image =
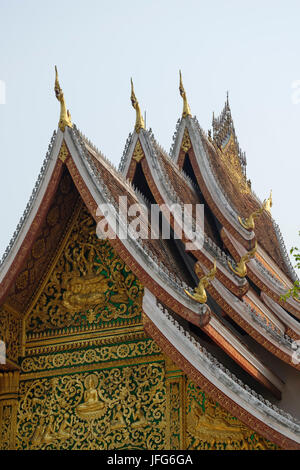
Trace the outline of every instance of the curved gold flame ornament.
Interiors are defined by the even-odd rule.
[[[265,201],[264,200],[263,206],[266,211],[270,213],[271,212],[271,208],[273,204],[272,199],[272,191],[271,189],[269,198]]]
[[[250,230],[254,230],[255,226],[255,219],[257,219],[263,212],[265,208],[264,205],[261,208],[251,213],[249,217],[243,220],[241,217],[238,217],[239,222],[245,229]]]
[[[66,106],[63,92],[61,88],[58,79],[58,75],[57,68],[55,65],[55,88],[54,86],[55,94],[57,99],[60,103],[61,107],[59,124],[58,125],[61,131],[64,132],[66,126],[73,128],[72,127],[71,116],[69,110],[67,110]]]
[[[188,103],[187,100],[185,89],[184,89],[182,81],[182,76],[181,71],[179,71],[180,77],[180,81],[179,88],[180,94],[183,99],[183,110],[182,117],[184,118],[188,116],[191,116],[191,111]]]
[[[254,248],[243,256],[241,258],[235,268],[234,269],[230,261],[228,261],[228,265],[232,272],[234,273],[241,278],[244,278],[247,274],[247,269],[246,265],[251,259],[255,257],[255,254],[257,250],[257,242],[256,240]]]
[[[138,134],[140,131],[140,129],[145,129],[145,125],[144,120],[142,116],[139,104],[134,91],[133,82],[131,77],[131,102],[133,107],[136,111],[136,119],[135,130]]]
[[[201,268],[197,261],[195,267],[195,271],[200,280],[198,285],[194,290],[194,294],[192,294],[186,290],[185,291],[186,294],[191,298],[197,302],[202,304],[206,302],[207,300],[207,296],[205,288],[206,288],[210,281],[211,281],[215,278],[216,270],[216,260],[214,260],[214,266],[208,274],[200,278],[201,274]]]

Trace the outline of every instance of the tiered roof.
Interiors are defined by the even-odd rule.
[[[135,131],[128,138],[119,169],[115,168],[71,122],[57,78],[56,94],[62,106],[59,128],[52,138],[46,158],[31,198],[9,246],[3,256],[0,271],[0,303],[20,311],[33,299],[41,274],[55,254],[55,248],[68,227],[68,221],[79,200],[83,201],[96,222],[102,220],[101,204],[108,204],[107,223],[114,235],[110,242],[145,288],[143,304],[145,329],[171,358],[199,385],[233,414],[266,437],[285,448],[300,448],[300,415],[289,404],[287,379],[299,386],[299,365],[293,359],[295,340],[300,339],[300,304],[296,299],[280,300],[296,278],[286,254],[279,230],[268,209],[254,194],[246,177],[246,158],[239,146],[233,123],[228,98],[221,116],[213,119],[213,136],[204,132],[191,114],[181,79],[180,92],[184,102],[183,115],[178,122],[170,157],[157,143],[152,132],[145,129],[137,99],[132,86],[132,103],[136,111]],[[177,219],[171,208],[173,204],[204,204],[203,247],[185,251],[185,244],[190,241],[190,233],[185,230],[182,240],[164,240],[160,233],[157,239],[136,239],[130,231],[127,239],[119,236],[131,219],[126,212],[125,218],[117,215],[119,198],[126,195],[129,203],[140,204],[144,228],[150,234],[151,226],[146,209],[153,202],[159,205],[163,217],[170,221],[171,233],[176,235]],[[20,287],[20,274],[30,266],[31,246],[47,231],[49,242],[38,268],[31,276],[30,287],[25,294]],[[201,281],[207,296],[204,303],[192,299],[194,290]],[[245,276],[237,275],[240,259],[250,253]],[[251,213],[260,212],[252,227],[245,224]],[[111,221],[116,215],[118,231]],[[205,276],[213,272],[208,282],[204,281]],[[281,373],[276,369],[279,362]]]

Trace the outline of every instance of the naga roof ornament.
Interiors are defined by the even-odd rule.
[[[187,290],[185,290],[185,293],[191,298],[197,302],[202,304],[206,303],[207,299],[207,296],[205,288],[208,286],[209,282],[213,280],[215,278],[216,270],[216,260],[215,258],[213,268],[209,271],[207,275],[200,277],[202,275],[202,271],[201,267],[198,262],[196,263],[195,268],[195,272],[199,278],[199,282],[198,286],[194,289],[194,294],[192,294]]]
[[[228,261],[228,265],[231,270],[238,276],[242,278],[246,277],[247,273],[247,269],[246,265],[251,259],[255,257],[255,254],[257,250],[257,242],[256,240],[254,248],[241,257],[240,261],[237,264],[235,268],[234,269],[230,261]]]
[[[188,116],[191,116],[191,111],[188,103],[187,100],[185,89],[184,89],[182,81],[182,76],[181,71],[179,71],[180,77],[180,81],[179,88],[180,94],[183,99],[183,110],[182,117],[184,118]]]
[[[273,204],[272,197],[272,189],[270,192],[270,195],[268,199],[263,203],[264,207],[265,210],[270,213],[271,212],[271,208]]]
[[[259,217],[263,212],[265,209],[264,204],[263,206],[255,211],[249,215],[249,217],[243,220],[239,215],[238,219],[241,226],[248,230],[254,230],[255,226],[255,219]]]
[[[55,82],[55,88],[54,86],[55,94],[57,99],[60,103],[61,107],[59,124],[58,125],[61,131],[64,132],[66,126],[73,128],[72,127],[71,116],[69,110],[67,110],[63,92],[61,88],[58,79],[58,75],[57,68],[55,65],[55,75],[56,73]]]
[[[136,117],[135,130],[138,134],[140,131],[140,129],[145,129],[145,125],[144,120],[142,116],[139,104],[135,94],[134,91],[133,82],[131,77],[131,102],[133,107],[136,111]]]

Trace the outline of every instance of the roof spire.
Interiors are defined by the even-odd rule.
[[[229,108],[229,92],[227,89],[226,98],[226,103]]]
[[[136,119],[135,130],[138,134],[140,131],[140,129],[145,129],[145,125],[144,120],[142,116],[138,101],[137,100],[134,91],[133,82],[131,77],[131,102],[133,107],[136,111]]]
[[[60,117],[59,123],[58,125],[62,132],[64,132],[66,126],[71,127],[72,127],[71,116],[69,110],[66,109],[66,106],[63,92],[59,85],[57,68],[55,65],[55,86],[54,88],[56,97],[60,103],[61,104]]]
[[[192,116],[191,115],[191,111],[189,105],[187,101],[186,94],[185,90],[183,86],[182,79],[181,71],[179,71],[180,77],[180,81],[179,88],[180,94],[183,99],[183,110],[182,117]]]

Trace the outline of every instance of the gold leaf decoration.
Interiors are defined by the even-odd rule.
[[[140,318],[143,289],[140,283],[123,262],[115,253],[108,241],[98,239],[95,224],[91,216],[82,208],[64,249],[46,285],[40,295],[27,320],[27,333],[68,328],[76,326],[85,327],[91,324],[98,325],[107,322],[118,321],[120,322]]]

